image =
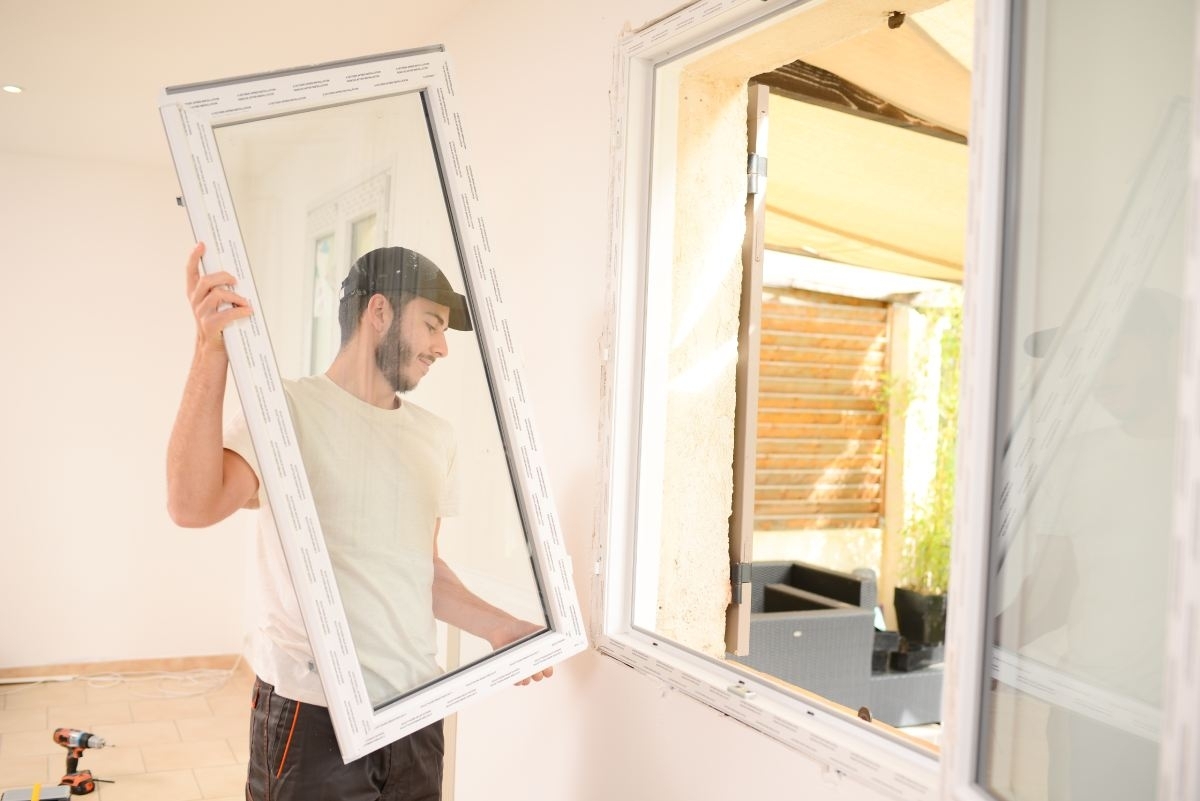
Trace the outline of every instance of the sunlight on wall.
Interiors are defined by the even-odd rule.
[[[725,654],[724,620],[729,598],[728,527],[733,488],[731,461],[734,429],[736,365],[742,271],[740,257],[743,232],[746,85],[741,81],[713,81],[701,76],[684,76],[679,97],[678,170],[675,189],[678,207],[688,211],[676,217],[671,324],[675,332],[667,369],[673,378],[668,395],[657,630],[664,636],[716,657]]]

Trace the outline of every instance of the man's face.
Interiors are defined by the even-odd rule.
[[[449,318],[449,308],[420,296],[411,299],[394,318],[375,350],[376,362],[383,375],[395,391],[403,393],[416,387],[435,361],[448,355],[448,346],[445,334]]]

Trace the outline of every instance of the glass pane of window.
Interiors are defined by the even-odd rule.
[[[304,470],[330,559],[337,593],[343,605],[366,696],[377,711],[424,685],[488,658],[495,650],[549,627],[526,530],[526,516],[513,484],[487,360],[465,304],[453,315],[448,294],[424,307],[411,298],[401,304],[399,285],[380,278],[421,253],[421,270],[434,271],[459,299],[468,282],[457,254],[456,221],[450,214],[423,100],[417,94],[399,94],[351,104],[253,120],[216,129],[215,134],[251,264],[262,317],[285,388]],[[376,353],[366,364],[387,368],[384,395],[394,390],[397,400],[371,404],[359,386],[340,384],[336,366],[349,363],[350,351],[341,347],[340,313],[357,297],[364,308],[373,294],[387,295],[393,314],[388,332],[367,347]],[[492,608],[519,621],[505,642],[452,609],[444,621],[461,629],[463,641],[439,642],[430,595],[434,574],[447,564],[452,572],[456,599],[479,600],[472,610]],[[388,207],[386,174],[360,178],[387,163],[410,189],[404,206]],[[360,265],[352,289],[369,289],[342,302],[342,284],[355,257],[380,247],[370,265]],[[296,357],[306,324],[311,322],[312,357],[307,371]],[[311,267],[290,256],[299,240],[313,259]],[[390,465],[380,449],[405,449],[405,461]],[[273,515],[263,517],[267,542],[277,540]],[[313,275],[311,303],[304,301],[302,276]],[[412,217],[426,223],[403,232],[399,222]],[[469,504],[459,501],[464,487],[475,488]],[[356,146],[360,140],[384,143],[378,150]],[[423,325],[432,314],[444,325]],[[312,674],[294,679],[307,687]],[[277,517],[282,501],[271,497]],[[277,158],[255,158],[266,151]]]
[[[1153,799],[1158,759],[1167,614],[1167,550],[1170,539],[1177,366],[1194,26],[1191,2],[1166,2],[1136,7],[1071,0],[1030,0],[1014,8],[1013,97],[1000,340],[1000,362],[991,535],[990,644],[978,781],[997,797],[1007,799]]]
[[[340,340],[340,331],[337,318],[340,276],[335,268],[333,250],[334,236],[330,234],[317,240],[314,247],[314,276],[312,302],[312,354],[310,367],[313,372],[319,372],[329,365],[336,353]]]

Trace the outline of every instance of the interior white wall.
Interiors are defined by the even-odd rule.
[[[4,374],[0,416],[0,563],[5,567],[0,582],[0,667],[227,653],[241,649],[244,543],[240,518],[205,531],[182,530],[170,523],[165,506],[165,446],[192,351],[193,329],[185,297],[183,263],[191,236],[169,161],[154,167],[0,153],[0,268],[6,288],[0,335]]]
[[[0,154],[0,266],[11,290],[0,324],[6,370],[0,462],[5,514],[0,534],[7,571],[0,589],[0,666],[235,651],[240,647],[242,544],[248,516],[201,533],[176,529],[164,514],[163,451],[191,352],[192,323],[182,295],[182,260],[191,243],[164,141],[153,167]],[[512,324],[527,367],[528,389],[585,610],[590,608],[590,559],[598,481],[599,352],[608,246],[610,99],[614,46],[625,24],[639,25],[673,10],[678,0],[616,0],[606,3],[478,2],[418,36],[407,17],[417,4],[393,2],[375,16],[361,48],[329,53],[328,19],[288,20],[289,53],[314,53],[259,69],[444,41],[448,48]],[[732,796],[872,801],[883,797],[856,785],[829,783],[816,763],[590,650],[562,666],[552,681],[490,697],[458,716],[457,801],[599,801],[648,799],[714,801]],[[253,41],[233,34],[207,65],[193,65],[187,80],[243,72]],[[163,83],[181,78],[159,59],[140,69],[164,69]],[[139,48],[138,37],[121,36],[122,49]],[[129,11],[165,12],[128,0]],[[169,27],[145,38],[160,44]]]
[[[676,0],[617,0],[605,3],[544,3],[537,0],[507,0],[503,3],[479,4],[456,19],[443,38],[451,57],[491,235],[507,280],[505,294],[513,329],[529,371],[529,392],[569,547],[583,606],[591,609],[590,563],[599,461],[596,438],[599,415],[598,343],[603,319],[608,245],[610,98],[614,46],[625,22],[637,27],[674,9]],[[459,800],[584,801],[752,798],[877,799],[885,797],[858,785],[829,783],[816,764],[755,732],[590,650],[565,664],[550,682],[489,698],[459,714],[457,787]]]

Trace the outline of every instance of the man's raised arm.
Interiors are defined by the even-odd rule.
[[[222,409],[228,369],[228,359],[223,340],[223,330],[234,321],[249,316],[252,312],[247,301],[231,289],[236,279],[226,271],[201,276],[199,267],[205,246],[201,243],[194,248],[187,262],[187,290],[196,324],[195,352],[168,445],[167,466],[168,510],[173,522],[186,527],[204,527],[220,521],[238,509],[253,504],[258,491],[258,479],[242,457],[223,448]]]

